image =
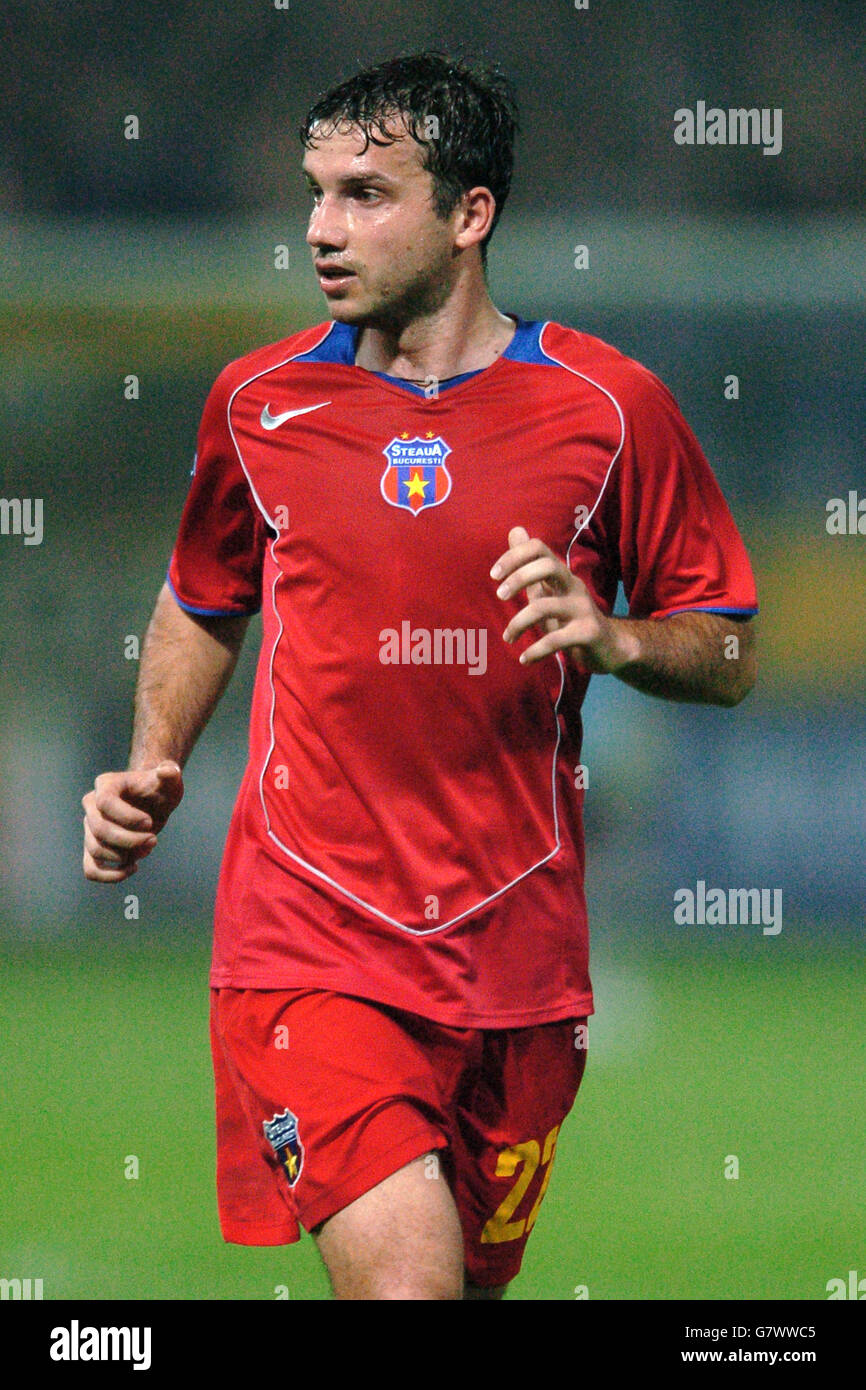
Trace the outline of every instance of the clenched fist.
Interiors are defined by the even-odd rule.
[[[83,869],[86,878],[99,882],[119,882],[136,872],[138,861],[151,853],[157,842],[157,835],[181,800],[184,792],[182,772],[176,761],[164,760],[155,767],[100,774],[95,781],[94,788],[81,799],[85,811]]]

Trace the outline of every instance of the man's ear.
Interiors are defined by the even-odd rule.
[[[455,235],[455,246],[462,250],[484,242],[491,230],[496,208],[495,200],[490,190],[483,186],[478,186],[464,192],[458,208],[459,213]]]

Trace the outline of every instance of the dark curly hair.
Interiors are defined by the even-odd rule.
[[[513,149],[518,126],[517,101],[511,84],[497,64],[471,64],[435,51],[426,51],[391,59],[361,71],[319,97],[311,107],[298,132],[306,148],[314,146],[316,135],[332,133],[339,125],[349,124],[363,130],[367,144],[387,145],[394,142],[393,119],[400,116],[408,133],[423,148],[422,165],[432,175],[435,210],[440,217],[447,217],[470,187],[489,187],[496,204],[492,227],[481,247],[482,263],[486,265],[487,247],[508,196],[513,168]]]

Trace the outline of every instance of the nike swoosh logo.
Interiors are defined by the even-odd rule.
[[[290,419],[319,409],[331,404],[330,401],[302,408],[288,411],[275,416],[271,414],[268,404],[263,408],[260,419],[262,427],[267,430],[273,430]]]

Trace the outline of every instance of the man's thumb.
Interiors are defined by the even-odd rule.
[[[182,795],[183,789],[182,770],[176,761],[166,759],[145,772],[143,781],[138,783],[135,793],[150,800],[155,798],[159,804],[165,799],[172,801]]]
[[[155,769],[155,773],[159,782],[163,782],[168,780],[172,780],[182,775],[182,771],[178,763],[172,760],[163,760]]]

